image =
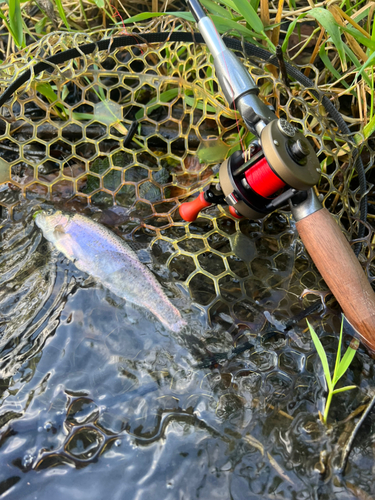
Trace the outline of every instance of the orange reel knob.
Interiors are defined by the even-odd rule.
[[[229,211],[232,216],[238,219],[242,219],[244,217],[238,213],[236,209],[232,206],[229,206]]]
[[[186,202],[181,205],[179,209],[180,216],[186,221],[190,222],[195,221],[201,210],[211,205],[211,203],[207,202],[204,197],[204,192],[201,192],[199,196],[194,200],[190,202]]]

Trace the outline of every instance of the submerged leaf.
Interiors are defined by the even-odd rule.
[[[149,106],[154,103],[158,103],[152,106],[147,109],[147,115],[159,108],[163,103],[167,103],[174,99],[179,93],[179,88],[174,88],[168,90],[161,93],[159,97],[160,98],[156,97],[150,100],[147,104]],[[135,115],[136,120],[141,120],[144,115],[144,110],[142,107]]]
[[[229,149],[229,146],[224,143],[220,139],[216,140],[210,140],[202,141],[197,153],[198,158],[201,163],[217,163],[221,162],[225,159]]]

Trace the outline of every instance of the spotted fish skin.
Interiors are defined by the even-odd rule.
[[[120,297],[134,304],[145,308],[149,311],[168,329],[175,332],[180,331],[186,324],[177,308],[172,304],[163,291],[161,286],[149,269],[140,262],[135,252],[119,237],[105,227],[86,217],[78,214],[71,216],[60,211],[50,214],[42,210],[35,215],[35,223],[42,230],[44,237],[54,245],[58,250],[75,263],[76,267],[92,276],[105,287]]]

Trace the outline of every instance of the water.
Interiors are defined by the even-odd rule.
[[[208,327],[204,313],[193,307],[191,328],[186,332],[171,334],[140,309],[133,307],[94,283],[46,243],[32,221],[31,209],[27,207],[1,229],[0,286],[1,378],[0,421],[0,497],[10,499],[93,499],[245,499],[370,499],[374,494],[373,418],[369,417],[356,439],[345,476],[335,474],[335,465],[340,461],[341,451],[353,426],[353,421],[339,423],[363,402],[365,392],[373,383],[373,362],[364,352],[357,355],[343,383],[356,383],[360,389],[339,395],[334,398],[328,431],[318,420],[318,410],[323,408],[322,371],[302,321],[288,333],[279,331],[263,343],[255,330],[235,330],[233,336],[226,331],[227,318]],[[232,354],[236,335],[238,340],[251,340],[255,348]],[[258,329],[276,330],[266,320],[261,307],[253,303],[252,316],[265,319]],[[332,360],[338,342],[331,334],[322,339]],[[227,360],[215,361],[215,354],[228,352]],[[337,318],[331,315],[327,325],[337,325]]]

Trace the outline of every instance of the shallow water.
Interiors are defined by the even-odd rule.
[[[263,302],[252,303],[255,328],[229,334],[223,326],[229,321],[225,314],[209,322],[201,309],[191,307],[189,329],[173,335],[140,309],[133,307],[94,283],[48,245],[34,225],[29,209],[1,228],[0,286],[1,378],[0,422],[1,497],[35,499],[59,498],[86,499],[193,499],[197,498],[244,499],[371,498],[375,491],[373,484],[373,420],[370,416],[358,435],[344,477],[334,472],[354,421],[338,424],[363,402],[366,390],[373,384],[373,361],[364,353],[358,353],[342,384],[356,383],[361,389],[335,396],[331,412],[331,426],[328,430],[319,422],[318,413],[323,407],[322,371],[302,321],[288,332],[277,332],[264,315],[272,302],[281,301],[280,291]],[[253,348],[234,355],[235,336],[253,342]],[[332,360],[338,342],[329,333],[322,340]],[[333,314],[324,323],[328,330],[339,321]],[[264,342],[259,335],[265,332],[276,332]],[[180,295],[173,300],[186,305],[187,299]],[[214,358],[215,353],[227,353],[227,359]],[[168,278],[166,271],[154,265],[154,269]],[[230,293],[232,283],[225,284]]]

